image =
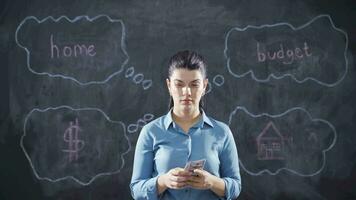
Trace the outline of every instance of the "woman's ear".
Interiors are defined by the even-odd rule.
[[[204,79],[204,88],[206,88],[208,84],[208,78]]]
[[[208,79],[206,79],[208,78],[204,79],[203,84],[203,90],[204,90],[202,95],[203,97],[206,93],[206,91],[208,84]]]
[[[168,77],[166,80],[167,87],[169,91],[170,96],[171,96],[170,85],[170,79]]]

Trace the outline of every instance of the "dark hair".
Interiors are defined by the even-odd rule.
[[[201,72],[204,79],[207,77],[207,65],[203,57],[194,51],[184,50],[185,51],[180,51],[178,52],[170,58],[168,66],[169,66],[168,73],[168,78],[170,78],[174,70],[179,69],[198,70]],[[199,103],[199,109],[202,109],[204,105],[204,101],[203,97],[202,97]],[[170,97],[169,110],[173,107],[174,103],[172,97]]]

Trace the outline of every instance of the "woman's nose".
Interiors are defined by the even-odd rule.
[[[189,87],[184,87],[183,90],[183,95],[191,95],[191,88]]]

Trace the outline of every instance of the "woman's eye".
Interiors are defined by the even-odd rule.
[[[190,85],[193,87],[199,87],[199,84],[195,83]]]
[[[178,87],[183,87],[185,85],[181,84],[177,83],[179,84],[175,84],[177,88]]]

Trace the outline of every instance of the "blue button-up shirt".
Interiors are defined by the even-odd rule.
[[[137,200],[146,199],[154,200],[158,199],[171,200],[193,200],[202,199],[206,200],[229,199],[236,199],[241,190],[241,181],[239,169],[238,155],[234,139],[229,127],[224,123],[218,121],[207,117],[203,110],[200,120],[190,128],[187,134],[172,119],[171,112],[161,117],[154,120],[143,127],[139,136],[136,146],[134,161],[133,172],[130,187],[133,198]],[[210,190],[199,190],[188,187],[181,189],[168,189],[159,196],[156,184],[158,176],[168,172],[171,168],[181,167],[183,168],[188,161],[198,160],[200,159],[207,159],[203,169],[214,175],[223,179],[225,183],[225,197],[219,197]]]

